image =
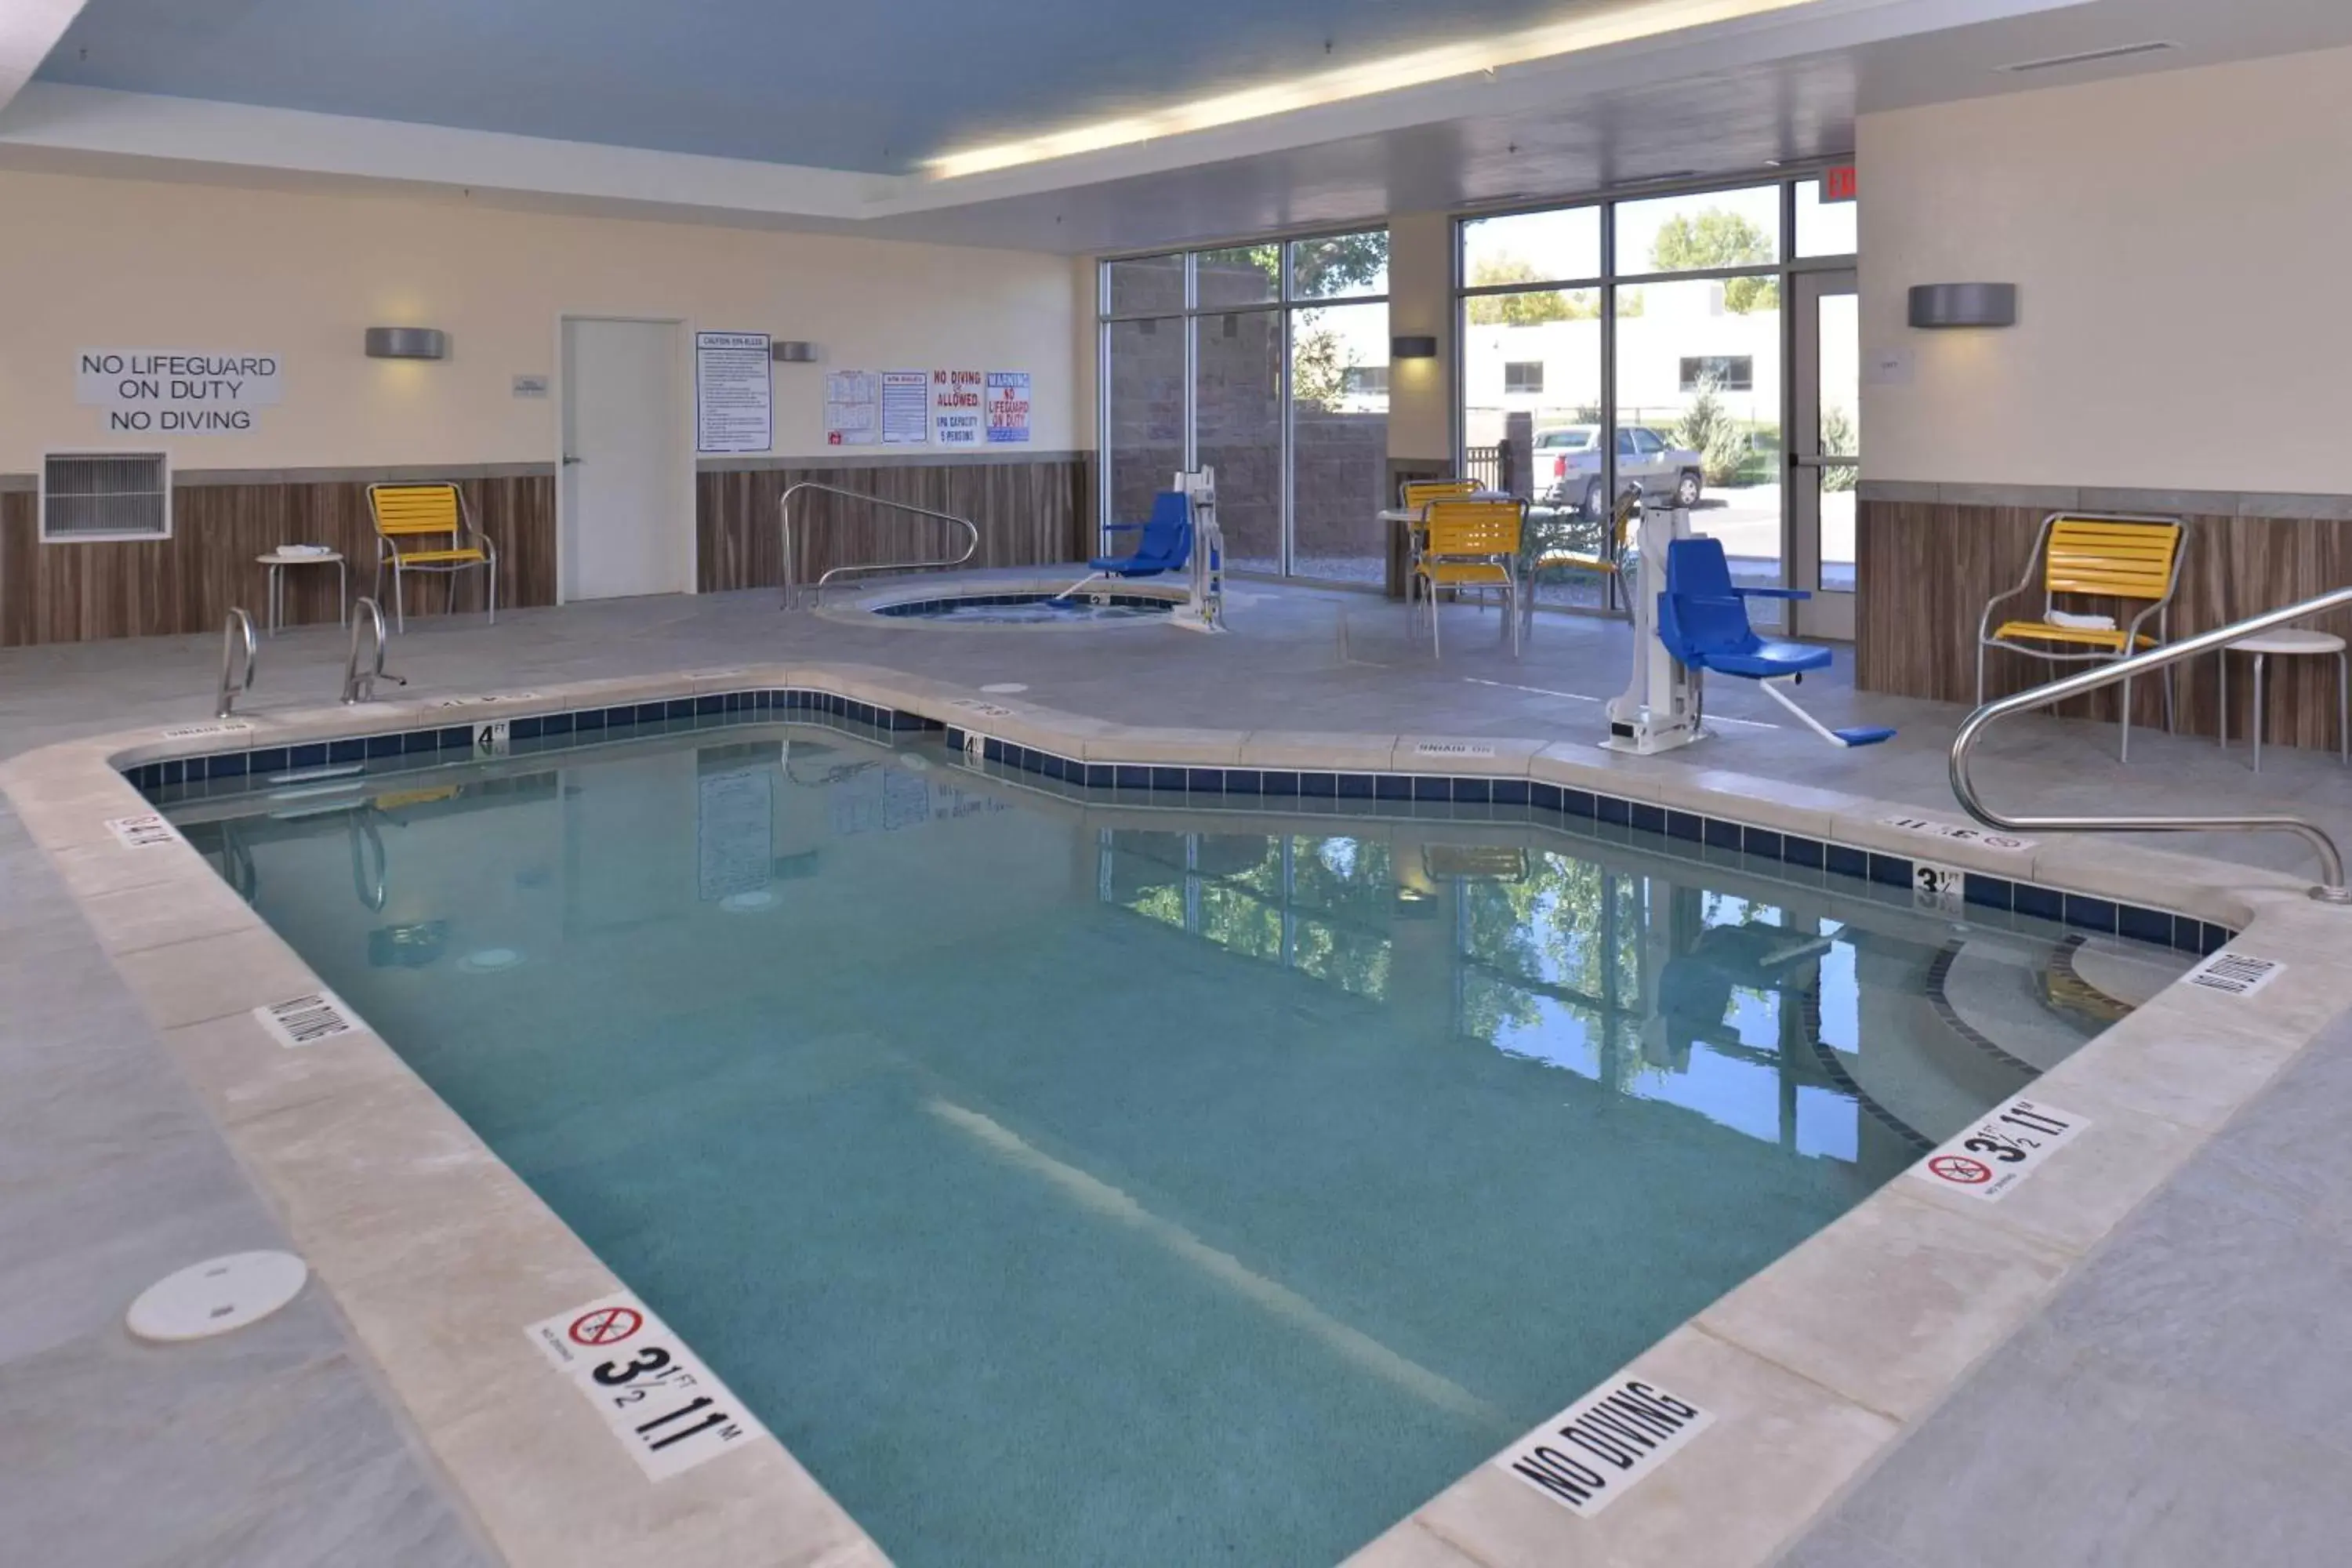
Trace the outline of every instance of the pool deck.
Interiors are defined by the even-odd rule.
[[[169,1269],[223,1250],[285,1244],[282,1211],[253,1186],[14,810],[0,807],[0,1264],[21,1287],[0,1310],[0,1409],[19,1436],[0,1442],[0,1528],[56,1542],[58,1562],[495,1562],[481,1526],[381,1388],[378,1372],[318,1290],[268,1325],[199,1349],[138,1347],[119,1328],[130,1295]],[[2266,1053],[2259,1075],[2213,1059],[2231,1026],[2218,1014],[2209,1041],[2157,1043],[2176,1070],[2232,1079],[2232,1093],[2196,1107],[2202,1081],[2157,1086],[2111,1116],[2189,1162],[2168,1185],[2111,1192],[2117,1228],[2007,1278],[2023,1331],[1941,1364],[1930,1392],[1845,1401],[1887,1428],[1837,1412],[1846,1436],[1875,1452],[1896,1423],[1907,1432],[1787,1557],[1811,1566],[1979,1560],[1979,1539],[2053,1562],[2186,1563],[2223,1539],[2285,1563],[2341,1537],[2352,1509],[2317,1479],[2350,1462],[2337,1330],[2341,1241],[2352,1227],[2352,1169],[2329,1131],[2352,1110],[2352,1035],[2339,1026],[2297,1057]],[[1449,609],[1444,665],[1405,640],[1401,608],[1368,596],[1238,584],[1230,637],[1216,639],[1150,626],[1044,631],[861,625],[845,616],[780,616],[770,594],[620,602],[456,621],[420,618],[391,651],[403,700],[814,658],[884,667],[971,688],[1020,683],[1004,700],[1133,726],[1592,741],[1629,652],[1622,625],[1547,616],[1521,661],[1496,644],[1496,616]],[[1996,798],[2032,809],[2298,809],[2352,837],[2352,780],[2331,758],[2273,749],[2259,777],[2210,742],[2144,734],[2128,768],[2114,762],[2110,729],[2032,718],[1995,736],[1985,754]],[[1892,722],[1905,732],[1887,747],[1842,753],[1794,730],[1749,691],[1713,691],[1721,738],[1644,765],[1711,787],[1737,787],[1725,770],[1900,804],[1956,822],[1943,763],[1958,709],[1853,693],[1842,679],[1809,682],[1802,694],[1829,722]],[[173,638],[0,652],[0,758],[65,741],[209,717],[217,640]],[[239,710],[264,717],[331,704],[341,677],[342,636],[315,627],[264,644],[260,682]],[[1365,1554],[1381,1563],[1544,1562],[1439,1500]],[[1775,1268],[1661,1350],[1683,1362],[1735,1353],[1741,1298],[1790,1289]],[[2303,850],[2289,838],[2168,836],[2161,847],[2273,869],[2298,867]],[[2216,1488],[2184,1431],[2188,1414],[2231,1422],[2247,1467]],[[2305,1006],[2343,1007],[2317,957],[2302,959]],[[2031,1510],[2018,1497],[2063,1463],[2072,1480]],[[2031,1439],[1996,1446],[1980,1435],[2022,1418],[2040,1428]],[[1803,1384],[1806,1346],[1789,1346],[1779,1373]],[[870,1548],[837,1540],[823,1561],[871,1561]],[[1515,1493],[1486,1523],[1540,1498],[1494,1472]],[[1622,1542],[1591,1561],[1643,1561]],[[779,1543],[765,1562],[816,1562]]]

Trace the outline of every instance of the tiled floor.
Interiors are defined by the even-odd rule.
[[[0,1539],[45,1542],[50,1562],[89,1564],[475,1563],[482,1552],[355,1363],[332,1311],[312,1295],[268,1325],[207,1346],[157,1349],[131,1342],[119,1325],[130,1296],[163,1272],[221,1250],[273,1244],[278,1234],[41,858],[0,809]],[[1979,1561],[1948,1491],[1981,1498],[2020,1557],[2088,1563],[2189,1561],[2127,1549],[2184,1519],[2183,1540],[2276,1542],[2263,1561],[2302,1563],[2296,1543],[2341,1540],[2334,1494],[2299,1486],[2312,1467],[2352,1460],[2316,1384],[2275,1363],[2294,1346],[2331,1353],[2348,1190],[2310,1156],[2352,1108],[2349,1039],[2314,1056],[2204,1157],[2234,1197],[2182,1184],[2147,1210],[2027,1339],[2005,1350],[1790,1560],[1810,1565]],[[887,665],[972,685],[1014,681],[1033,700],[1085,715],[1136,723],[1558,740],[1599,738],[1601,700],[1622,685],[1631,635],[1618,623],[1547,617],[1520,661],[1498,643],[1495,616],[1449,609],[1444,663],[1406,640],[1402,608],[1367,595],[1238,584],[1223,639],[1148,626],[1083,631],[950,630],[780,614],[770,593],[614,602],[478,619],[420,618],[391,651],[412,696],[523,689],[543,683],[806,657]],[[2034,810],[2300,810],[2352,837],[2352,778],[2329,757],[2273,750],[2259,778],[2209,742],[2144,735],[2128,768],[2115,762],[2111,729],[2030,718],[1989,743],[1985,771],[1996,800]],[[1737,682],[1712,690],[1721,738],[1651,765],[1733,769],[1846,789],[1959,821],[1944,773],[1956,708],[1853,692],[1843,660],[1801,694],[1830,723],[1892,722],[1904,732],[1887,746],[1846,753],[1819,743]],[[0,755],[137,724],[210,716],[219,641],[182,637],[0,651]],[[2207,1408],[2246,1440],[2262,1421],[2294,1436],[2224,1504],[2194,1497],[2203,1480],[2157,1422]],[[265,643],[249,711],[324,706],[338,695],[346,642],[338,629],[319,626]],[[2168,835],[2164,847],[2279,868],[2304,864],[2293,839]],[[2277,1392],[2266,1405],[2198,1380],[2226,1375],[2237,1353]],[[2052,1464],[2074,1467],[2038,1513],[2014,1497]],[[2188,1242],[2219,1228],[2231,1240],[2209,1261]],[[2014,1416],[2042,1429],[1999,1444],[1992,1428]],[[2195,1345],[2150,1338],[2167,1321]],[[2169,1291],[2193,1310],[2160,1311]]]
[[[1969,1568],[1990,1562],[2173,1568],[2245,1563],[2273,1568],[2331,1568],[2352,1556],[2352,1358],[2344,1349],[2344,1303],[2352,1292],[2352,1147],[2343,1135],[2343,1110],[2352,1100],[2352,1019],[2338,1024],[2109,1238],[2023,1333],[2002,1348],[1782,1560],[1784,1568]]]
[[[5,807],[0,807],[0,1560],[105,1568],[338,1564],[451,1568],[490,1561],[355,1361],[338,1316],[313,1288],[264,1323],[217,1340],[170,1346],[135,1341],[121,1324],[130,1300],[162,1275],[222,1253],[286,1246],[282,1234],[121,984],[51,868]]]

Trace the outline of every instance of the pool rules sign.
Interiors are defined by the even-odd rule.
[[[256,411],[283,401],[282,363],[276,354],[246,351],[100,348],[78,350],[75,356],[77,403],[104,410],[104,429],[109,435],[239,434],[254,430]]]

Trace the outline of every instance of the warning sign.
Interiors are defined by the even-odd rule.
[[[573,1321],[567,1331],[568,1337],[576,1343],[587,1347],[598,1347],[615,1342],[635,1333],[643,1325],[642,1316],[634,1310],[625,1307],[606,1307],[583,1314]]]
[[[179,837],[163,817],[156,814],[142,814],[137,816],[108,820],[106,826],[123,848],[136,849],[157,847],[177,842]]]
[[[1941,1180],[1962,1185],[1975,1185],[1990,1183],[1993,1173],[1990,1166],[1969,1157],[1957,1155],[1935,1156],[1929,1163],[1930,1173]]]
[[[1713,1414],[1646,1381],[1620,1379],[1591,1394],[1499,1455],[1494,1463],[1579,1516],[1594,1515],[1659,1466],[1714,1421]]]
[[[624,1291],[543,1321],[527,1331],[535,1344],[595,1408],[604,1423],[651,1480],[666,1480],[723,1453],[766,1436],[765,1429],[682,1342],[633,1296]]]
[[[2018,1099],[2007,1103],[1938,1148],[1913,1168],[1911,1173],[1939,1187],[1993,1202],[2004,1197],[2036,1170],[2050,1155],[2090,1124],[2088,1119],[2039,1101]]]
[[[1991,832],[1975,826],[1954,825],[1909,814],[1896,814],[1880,817],[1881,823],[1915,834],[1976,845],[2010,853],[2022,853],[2033,847],[2037,841],[2000,833]]]

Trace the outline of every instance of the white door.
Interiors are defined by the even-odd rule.
[[[560,586],[563,601],[691,591],[694,526],[682,323],[567,317],[562,323],[562,452],[559,488]]]

